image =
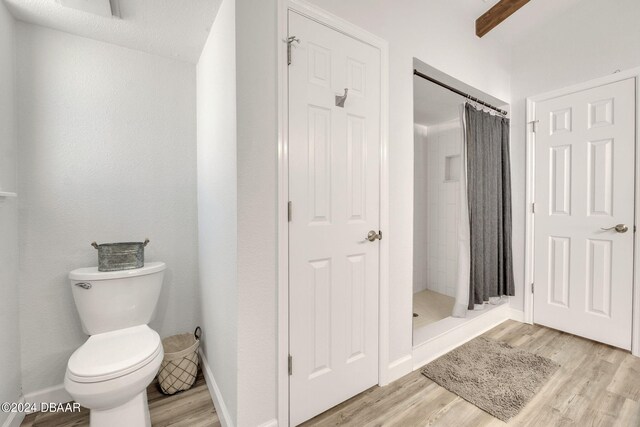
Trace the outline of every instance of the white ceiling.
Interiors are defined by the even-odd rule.
[[[193,63],[197,62],[220,4],[222,0],[112,0],[119,17],[105,17],[62,6],[57,0],[4,0],[12,14],[19,20],[43,26],[81,36],[129,48]]]
[[[532,0],[482,38],[481,42],[497,42],[509,49],[518,43],[542,28],[545,23],[565,13],[578,4],[582,0]],[[452,120],[459,116],[459,105],[464,102],[464,98],[419,77],[414,77],[414,122],[421,125],[430,126]],[[459,81],[414,58],[414,67],[426,74],[498,107],[508,109],[505,103]],[[458,14],[463,15],[468,22],[469,27],[468,31],[475,30],[475,20],[497,3],[500,0],[457,0],[448,2],[448,6]]]
[[[540,28],[543,24],[573,7],[578,4],[581,0],[532,0],[521,8],[482,38],[488,40],[495,39],[500,41],[507,46],[512,46],[522,40],[537,28]],[[458,0],[448,2],[449,6],[454,9],[459,13],[463,13],[467,16],[475,33],[475,20],[496,4],[500,0]]]
[[[81,36],[159,55],[196,63],[222,0],[110,0],[119,17],[105,17],[62,6],[58,0],[4,0],[15,17],[20,20]],[[487,40],[495,39],[508,46],[512,46],[547,21],[577,4],[581,0],[532,0],[483,38]],[[457,0],[448,2],[448,6],[468,19],[470,27],[475,26],[475,20],[500,0]]]

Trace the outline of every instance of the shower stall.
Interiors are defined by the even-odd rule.
[[[509,134],[507,111],[494,106],[504,103],[415,59],[414,82],[414,191],[413,314],[414,346],[456,327],[505,302],[503,296],[512,295],[510,185],[508,140]]]

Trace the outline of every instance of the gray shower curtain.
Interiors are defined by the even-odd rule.
[[[470,230],[470,276],[469,309],[474,309],[475,305],[487,302],[491,297],[514,296],[512,253],[511,183],[510,178],[509,136],[509,119],[478,110],[467,103],[465,109],[467,160],[468,201]]]

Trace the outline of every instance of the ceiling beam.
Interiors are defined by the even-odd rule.
[[[514,13],[530,1],[531,0],[501,0],[476,20],[476,34],[478,37],[482,37],[505,20]]]

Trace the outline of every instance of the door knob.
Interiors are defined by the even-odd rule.
[[[382,235],[381,231],[378,231],[377,234],[374,230],[370,230],[367,236],[367,240],[371,241],[369,242],[373,242],[376,240],[380,240],[382,239]]]
[[[607,228],[601,228],[601,230],[606,231],[614,230],[619,233],[624,233],[628,231],[628,226],[624,224],[617,224],[617,225]]]

